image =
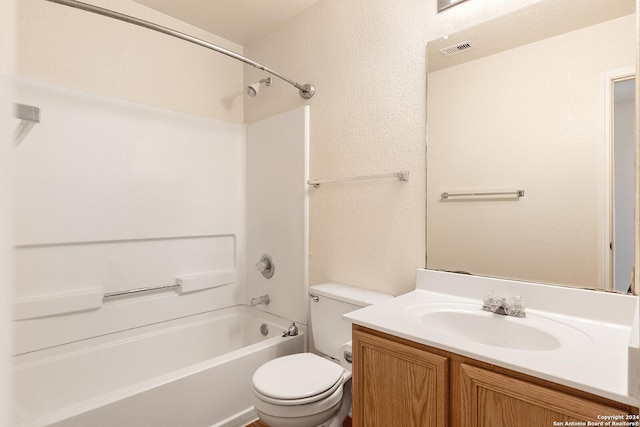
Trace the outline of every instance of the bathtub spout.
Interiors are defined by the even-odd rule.
[[[250,303],[250,307],[254,307],[260,304],[263,304],[267,305],[271,302],[270,301],[269,295],[264,295],[254,298],[252,298]]]
[[[288,328],[288,329],[283,332],[282,337],[293,336],[297,336],[299,333],[297,326],[296,327],[295,322],[293,322]]]

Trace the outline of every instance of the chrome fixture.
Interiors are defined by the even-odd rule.
[[[313,294],[309,294],[309,295],[313,301],[317,303],[318,301],[319,303],[319,298],[318,296]]]
[[[267,78],[259,80],[259,82],[251,84],[248,86],[246,91],[249,96],[254,98],[257,94],[259,90],[261,85],[264,84],[269,87],[271,83],[271,77],[267,77]]]
[[[525,193],[524,189],[516,189],[518,190],[495,191],[488,191],[466,192],[455,193],[449,192],[445,192],[441,193],[441,199],[447,199],[453,197],[462,197],[469,198],[476,197],[499,196],[524,197]]]
[[[14,149],[18,146],[29,132],[34,125],[40,122],[40,108],[38,107],[16,103],[18,104],[14,104],[14,117],[20,120],[20,122],[14,134]]]
[[[402,181],[409,181],[409,171],[400,171],[398,172],[391,173],[372,175],[356,176],[352,177],[331,179],[324,179],[310,180],[306,183],[315,187],[316,188],[320,187],[320,184],[331,183],[341,183],[357,181],[372,180],[382,179],[389,178],[396,178]]]
[[[297,336],[299,332],[297,327],[295,324],[295,322],[293,322],[288,328],[288,329],[283,332],[282,337],[293,336]]]
[[[269,333],[269,328],[267,324],[266,323],[262,323],[260,328],[260,332],[262,336],[267,336]]]
[[[153,286],[131,289],[106,293],[103,294],[103,299],[106,299],[123,296],[127,296],[137,294],[156,291],[162,290],[173,289],[179,288],[181,285],[177,283],[173,284],[168,284]]]
[[[353,363],[353,356],[351,351],[345,350],[343,353],[344,360],[348,363],[351,364]]]
[[[253,298],[252,298],[250,303],[250,307],[254,307],[260,304],[269,305],[270,301],[270,296],[266,294],[261,296]]]
[[[465,0],[438,0],[438,12],[440,12]]]
[[[482,309],[485,311],[489,311],[496,314],[517,317],[521,318],[526,317],[525,306],[526,301],[524,297],[518,296],[511,297],[507,303],[506,298],[495,298],[493,292],[488,292],[484,297]]]
[[[268,73],[286,82],[299,89],[299,95],[304,99],[309,99],[314,95],[316,90],[314,86],[310,84],[306,84],[302,85],[285,77],[271,69],[261,64],[229,50],[214,44],[166,27],[107,9],[74,0],[46,0],[48,1],[94,13],[142,27],[162,33],[218,52],[245,63]]]
[[[260,272],[265,278],[269,279],[273,276],[275,269],[273,262],[270,256],[265,253],[261,258],[259,262],[255,266],[256,270]]]

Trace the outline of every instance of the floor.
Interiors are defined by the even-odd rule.
[[[246,427],[269,427],[269,426],[260,420],[259,420]],[[352,425],[352,419],[348,416],[343,423],[343,427],[351,427]]]

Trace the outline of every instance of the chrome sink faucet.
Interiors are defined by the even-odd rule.
[[[496,314],[517,317],[521,318],[526,317],[525,304],[525,298],[520,296],[510,297],[508,303],[506,298],[496,298],[492,292],[488,292],[485,296],[482,308],[483,310],[492,312]]]
[[[250,307],[254,307],[260,304],[263,304],[268,305],[270,302],[270,298],[268,294],[263,295],[258,297],[252,298],[250,303]]]

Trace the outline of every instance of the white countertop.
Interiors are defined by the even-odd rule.
[[[344,318],[353,323],[420,343],[581,390],[630,405],[640,406],[640,398],[629,394],[629,357],[633,358],[634,365],[639,354],[630,342],[632,328],[636,332],[638,297],[562,287],[551,286],[425,270],[419,270],[416,290],[387,301],[346,314]],[[475,341],[445,330],[445,325],[430,327],[429,321],[418,321],[415,313],[435,307],[455,304],[474,312],[477,308],[479,316],[498,316],[481,310],[483,295],[492,290],[497,296],[504,297],[519,295],[527,298],[527,318],[500,316],[505,321],[515,322],[549,332],[560,341],[560,346],[551,350],[528,350],[500,347]],[[637,343],[637,337],[631,343]]]

